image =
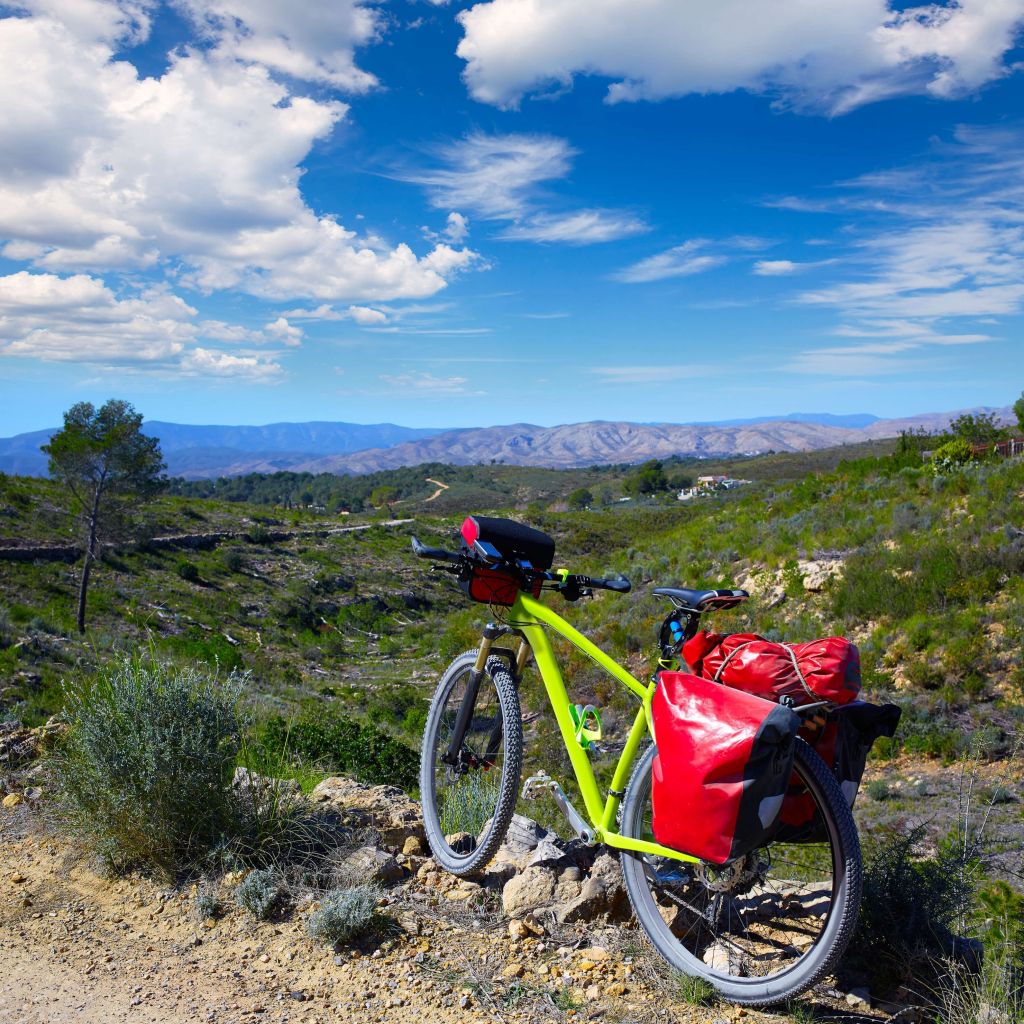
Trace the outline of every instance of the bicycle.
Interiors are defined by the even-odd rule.
[[[654,736],[650,705],[658,683],[658,673],[645,685],[539,600],[542,590],[554,591],[572,603],[601,589],[625,594],[632,588],[626,578],[603,579],[551,569],[555,542],[541,532],[509,520],[473,516],[467,519],[460,553],[426,546],[413,536],[414,553],[434,562],[432,569],[454,573],[470,597],[505,609],[505,621],[486,624],[479,648],[456,657],[442,675],[427,715],[421,758],[420,787],[426,833],[435,860],[455,876],[473,875],[493,857],[506,835],[519,793],[523,758],[523,724],[517,689],[531,653],[535,660],[575,774],[585,810],[577,811],[559,784],[542,771],[526,780],[523,796],[549,790],[578,838],[589,847],[601,843],[618,852],[624,883],[638,923],[660,955],[680,972],[705,979],[724,997],[743,1006],[764,1006],[786,1000],[810,989],[833,969],[850,941],[862,893],[860,845],[850,808],[829,768],[805,741],[797,739],[794,774],[803,794],[810,793],[817,813],[803,831],[779,825],[764,846],[730,864],[712,865],[654,840],[650,795],[654,743],[641,753],[643,739]],[[600,733],[598,710],[571,704],[547,631],[564,638],[630,691],[640,703],[606,793],[602,798],[588,755]],[[654,589],[673,604],[661,631],[660,671],[696,631],[702,613],[736,606],[749,596],[742,590]]]

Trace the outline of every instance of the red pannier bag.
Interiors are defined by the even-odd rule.
[[[682,655],[693,670],[706,678],[776,701],[786,695],[797,705],[825,701],[840,705],[856,699],[861,687],[860,659],[857,646],[845,638],[832,637],[796,644],[777,643],[754,634],[742,633],[727,635],[700,632],[684,643]]]
[[[883,736],[893,737],[903,711],[895,704],[876,705],[858,700],[832,710],[821,728],[804,725],[800,733],[831,769],[849,806],[853,807],[865,768],[868,754],[877,739]],[[779,819],[781,824],[810,831],[799,837],[808,841],[821,839],[821,823],[816,816],[813,798],[795,775],[791,782]]]
[[[760,846],[777,822],[792,772],[795,739],[801,721],[790,708],[682,672],[662,672],[651,704],[657,753],[652,766],[653,832],[658,843],[719,865],[739,857]]]

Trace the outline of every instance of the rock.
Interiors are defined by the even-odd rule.
[[[550,834],[536,822],[522,815],[515,814],[512,818],[505,840],[497,852],[494,860],[510,862],[521,868],[526,867],[533,852]]]
[[[298,781],[291,779],[280,779],[262,775],[240,766],[235,769],[232,785],[233,790],[240,795],[247,798],[257,805],[268,805],[273,806],[274,802],[282,803],[296,801],[302,793]]]
[[[506,966],[502,972],[502,977],[509,979],[522,978],[525,973],[525,968],[522,964],[516,963],[511,963]]]
[[[866,1008],[870,1009],[871,1003],[871,998],[870,991],[866,988],[861,987],[852,989],[846,993],[845,1000],[848,1005],[855,1008]]]
[[[423,846],[418,836],[410,835],[406,839],[402,847],[402,853],[406,856],[421,856],[423,852]]]
[[[612,997],[620,997],[626,994],[627,988],[622,982],[617,982],[609,985],[605,988],[605,995]]]
[[[32,802],[38,801],[43,796],[43,791],[41,787],[36,786],[28,788],[24,792],[24,798],[29,801]]]
[[[520,941],[528,937],[531,933],[522,919],[514,919],[509,922],[508,931],[510,938],[516,941]]]
[[[17,806],[23,802],[23,799],[21,795],[16,793],[11,793],[4,797],[2,802],[3,808],[11,809]]]
[[[502,891],[502,902],[505,913],[511,918],[521,918],[531,911],[549,904],[554,896],[555,884],[555,875],[544,867],[534,866],[525,870],[508,881]]]
[[[798,561],[798,570],[802,577],[805,591],[813,593],[820,592],[831,579],[842,576],[845,562],[841,559],[823,559],[821,560]]]
[[[611,954],[606,948],[595,946],[579,950],[578,955],[582,958],[595,962],[603,962],[612,959]]]
[[[379,833],[383,844],[393,849],[402,849],[409,838],[416,837],[422,845],[426,843],[419,805],[398,788],[384,785],[370,786],[344,777],[330,777],[318,784],[311,793],[311,800],[315,803],[326,804],[356,825],[373,828]]]
[[[16,872],[11,875],[11,882],[15,884],[23,884],[26,880],[26,876],[20,872]]]
[[[553,838],[549,836],[543,838],[529,855],[526,861],[526,867],[560,861],[566,855],[563,847]]]
[[[739,953],[735,948],[722,942],[714,942],[705,950],[702,958],[704,963],[716,971],[727,974],[736,974],[739,968]]]
[[[371,846],[363,846],[342,860],[342,867],[345,873],[355,880],[368,882],[375,881],[387,883],[400,880],[403,876],[402,869],[393,855],[384,850]]]
[[[627,920],[631,913],[627,896],[622,881],[618,863],[609,853],[603,852],[597,858],[577,897],[571,900],[557,911],[556,916],[560,923],[589,922],[601,917],[610,920]]]
[[[765,607],[769,609],[773,609],[782,605],[785,601],[787,596],[784,587],[780,586],[775,586],[764,596]]]

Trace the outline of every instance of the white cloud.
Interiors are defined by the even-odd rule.
[[[725,93],[740,89],[766,94],[795,106],[838,113],[894,95],[923,94],[944,98],[962,95],[1012,71],[1004,62],[1024,20],[1024,0],[966,0],[894,10],[887,0],[778,0],[718,0],[714,3],[682,3],[677,0],[651,0],[627,6],[618,0],[491,0],[479,3],[457,15],[465,33],[456,51],[467,63],[463,75],[474,98],[500,106],[515,106],[524,94],[556,84],[568,88],[576,74],[591,74],[613,79],[606,96],[609,102],[652,100],[689,94]]]
[[[593,367],[589,372],[602,378],[601,383],[615,385],[640,384],[647,385],[692,378],[706,375],[709,368],[693,364],[681,365],[626,366],[616,367]]]
[[[559,242],[569,244],[582,245],[616,240],[651,230],[642,220],[624,211],[596,209],[583,209],[566,214],[538,214],[504,230],[498,237],[508,240],[524,240],[540,242]]]
[[[127,297],[119,297],[101,280],[82,274],[65,277],[21,271],[0,278],[0,357],[26,357],[48,362],[66,362],[124,369],[199,374],[205,368],[216,375],[265,380],[282,376],[282,367],[270,356],[247,354],[236,356],[195,344],[199,338],[231,342],[266,342],[268,336],[218,321],[195,322],[196,310],[162,286],[145,288]]]
[[[456,376],[439,378],[428,372],[416,372],[391,375],[381,374],[379,379],[389,386],[389,390],[400,391],[411,397],[479,396],[486,393],[468,387],[469,381],[466,377]]]
[[[755,262],[753,269],[754,274],[760,276],[779,276],[788,275],[793,273],[800,269],[801,265],[789,260],[763,260]]]
[[[377,39],[383,27],[383,17],[375,7],[361,4],[356,0],[333,0],[329,3],[282,3],[277,0],[174,0],[175,5],[184,11],[205,34],[214,40],[219,54],[264,66],[302,80],[318,82],[354,92],[363,92],[377,84],[375,76],[354,66],[354,50]]]
[[[852,375],[889,372],[893,366],[941,347],[981,344],[995,339],[994,335],[977,331],[976,323],[1024,311],[1024,136],[1015,129],[960,128],[953,142],[939,145],[940,160],[924,159],[914,166],[881,171],[843,184],[836,198],[823,201],[831,213],[856,212],[859,224],[842,263],[846,277],[797,294],[795,302],[834,310],[842,320],[832,333],[841,338],[870,339],[844,348],[820,348],[802,354],[792,368],[808,372],[826,372],[823,367],[843,368]]]
[[[387,323],[388,319],[386,314],[380,310],[363,306],[350,306],[347,312],[348,316],[355,322],[360,325],[377,325]]]
[[[266,334],[271,338],[290,347],[295,347],[300,345],[304,335],[302,329],[292,325],[285,317],[281,316],[267,324],[264,329]]]
[[[643,259],[613,274],[613,279],[627,283],[644,283],[674,277],[688,276],[708,271],[727,262],[727,257],[720,254],[709,254],[700,252],[709,244],[704,240],[699,239],[689,241],[665,251]]]
[[[220,43],[207,53],[188,49],[173,54],[162,77],[140,79],[133,65],[115,59],[107,36],[128,31],[122,6],[94,3],[82,10],[101,12],[64,23],[76,6],[51,0],[48,14],[0,19],[0,206],[0,237],[8,240],[2,255],[44,270],[122,270],[152,268],[178,273],[178,282],[205,291],[231,288],[270,298],[300,297],[355,301],[424,297],[441,290],[452,275],[472,263],[475,254],[443,243],[421,258],[407,245],[356,235],[327,214],[315,215],[299,192],[300,165],[316,141],[326,138],[348,111],[342,102],[297,95],[272,76],[267,66],[284,67],[267,57],[260,64],[246,46],[284,31],[285,43],[310,36],[321,15],[249,0],[203,6],[219,26],[233,10],[242,19]],[[325,37],[318,59],[324,75],[342,74],[342,64],[327,62],[333,43]]]
[[[503,239],[589,244],[614,240],[648,230],[647,225],[629,211],[609,209],[584,209],[558,213],[543,209],[551,201],[541,194],[539,185],[567,177],[577,152],[563,139],[546,135],[517,134],[491,135],[477,132],[436,151],[439,167],[396,174],[402,180],[425,186],[432,205],[439,210],[460,207],[485,220],[512,222],[498,237]],[[451,240],[454,217],[457,232],[466,224],[461,214],[449,214],[447,233]]]
[[[464,215],[456,211],[453,211],[448,214],[447,223],[444,234],[448,241],[457,244],[463,241],[467,237],[469,229],[469,221]]]

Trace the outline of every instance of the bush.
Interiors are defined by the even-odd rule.
[[[125,658],[91,680],[65,687],[65,711],[70,730],[52,760],[65,826],[88,843],[116,871],[135,866],[153,869],[169,877],[200,859],[230,831],[236,811],[230,786],[241,741],[242,724],[236,706],[243,680],[234,675],[223,681],[214,673],[197,669],[174,669],[154,661]]]
[[[237,886],[234,895],[237,904],[258,920],[267,920],[279,905],[283,896],[283,891],[278,874],[273,869],[256,869],[249,872]]]
[[[218,917],[222,911],[222,906],[219,887],[216,882],[203,879],[198,886],[195,902],[196,914],[202,920]]]
[[[338,944],[366,932],[373,924],[380,891],[375,885],[358,884],[349,888],[332,891],[323,898],[320,908],[308,916],[305,925],[307,933],[315,940],[331,944]]]
[[[176,573],[182,579],[188,582],[195,582],[199,580],[200,576],[199,572],[194,564],[186,560],[180,560],[176,566]]]
[[[418,785],[419,757],[417,751],[372,725],[335,713],[319,709],[314,712],[306,713],[290,724],[280,717],[272,718],[260,730],[258,743],[267,752],[287,752],[316,761],[329,770],[356,777],[372,783],[387,783],[411,791]]]
[[[934,452],[931,462],[932,471],[937,475],[947,474],[955,471],[973,459],[974,455],[971,443],[965,439],[957,438],[942,445]]]
[[[865,850],[863,895],[857,929],[848,956],[871,977],[872,990],[887,991],[948,951],[956,923],[962,919],[970,906],[974,891],[973,866],[969,857],[952,843],[941,844],[935,858],[919,857],[919,847],[925,835],[924,825],[903,832],[886,830]]]

